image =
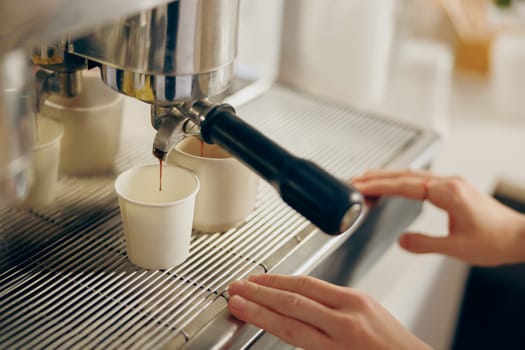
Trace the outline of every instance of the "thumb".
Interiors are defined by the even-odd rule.
[[[445,237],[433,237],[421,234],[413,233],[407,233],[400,236],[398,241],[401,247],[411,252],[416,253],[439,253],[452,256],[457,244],[451,236]]]

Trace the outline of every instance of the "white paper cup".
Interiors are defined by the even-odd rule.
[[[37,122],[37,128],[38,136],[36,144],[32,147],[32,184],[28,196],[21,204],[21,208],[31,208],[43,206],[49,204],[54,197],[57,189],[58,181],[59,158],[60,150],[60,141],[63,135],[63,128],[61,124],[51,119],[38,117]]]
[[[189,137],[180,142],[170,153],[168,157],[168,162],[190,170],[199,177],[201,188],[197,196],[195,214],[193,221],[193,227],[198,230],[209,232],[221,232],[237,226],[245,221],[247,216],[252,212],[255,206],[258,186],[258,176],[224,150],[218,146],[205,144],[203,157],[200,156],[201,142],[197,137]]]
[[[104,85],[99,75],[91,71],[83,76],[82,92],[74,98],[65,98],[53,95],[44,103],[41,114],[62,122],[64,129],[64,136],[62,142],[60,166],[60,171],[73,175],[97,175],[110,172],[113,168],[115,157],[117,153],[120,140],[123,104],[123,96]]]
[[[196,195],[199,189],[199,180],[195,175],[184,169],[168,165],[163,167],[163,176],[162,191],[159,191],[159,165],[147,165],[130,169],[119,175],[115,182],[115,188],[119,198],[119,203],[122,219],[128,257],[133,264],[146,269],[168,269],[182,263],[187,257],[189,252]]]

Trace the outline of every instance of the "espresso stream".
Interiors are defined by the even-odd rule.
[[[162,186],[163,168],[163,160],[161,159],[159,159],[159,191],[162,191]],[[200,141],[200,156],[203,157],[204,155],[204,142],[202,141]]]
[[[159,159],[159,191],[162,191],[162,182],[163,166],[163,160],[161,159]]]

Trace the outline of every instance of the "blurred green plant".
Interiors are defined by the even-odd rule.
[[[499,7],[510,7],[512,3],[512,0],[494,0],[494,3]]]

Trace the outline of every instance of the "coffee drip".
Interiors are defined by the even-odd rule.
[[[159,159],[159,191],[162,191],[162,186],[163,170],[163,160],[161,159]]]

